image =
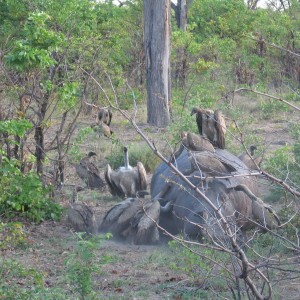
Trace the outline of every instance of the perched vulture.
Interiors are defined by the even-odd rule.
[[[258,165],[260,165],[262,161],[262,157],[255,157],[255,150],[257,150],[257,148],[255,145],[251,145],[249,148],[249,154],[248,153],[244,153],[240,155],[239,154],[239,159],[245,163],[245,164],[249,169],[256,170]],[[248,155],[250,154],[250,156]]]
[[[91,157],[95,156],[97,154],[94,152],[89,152],[87,156],[85,157],[75,166],[77,175],[84,181],[85,181],[88,187],[92,189],[101,188],[105,187],[105,182],[101,179],[99,170],[98,169],[95,165],[95,164],[91,162]]]
[[[268,228],[273,228],[277,226],[281,226],[281,222],[278,216],[274,210],[271,205],[264,203],[261,199],[254,195],[250,189],[244,184],[239,184],[241,185],[237,185],[234,189],[237,191],[241,191],[243,192],[251,199],[252,203],[252,211],[255,221],[256,219],[259,223]]]
[[[192,168],[192,172],[196,171],[200,171],[204,174],[214,176],[224,176],[230,172],[235,172],[237,169],[234,165],[230,164],[223,159],[216,153],[212,153],[208,151],[202,151],[200,152],[196,152],[192,154],[189,158],[191,162]]]
[[[174,152],[170,158],[170,162],[176,164],[176,159],[177,161],[178,156],[180,156],[184,149],[185,149],[193,151],[204,151],[215,152],[215,150],[211,142],[206,138],[197,134],[189,132],[181,132],[181,143],[178,149]]]
[[[189,132],[185,134],[186,136],[186,140],[184,141],[183,139],[183,143],[189,150],[196,151],[206,151],[215,152],[215,150],[211,142],[206,138],[202,136],[198,135],[194,133]]]
[[[156,225],[158,222],[160,214],[160,203],[156,199],[134,198],[127,198],[127,199],[116,205],[109,210],[104,217],[100,229],[101,232],[111,232],[116,237],[125,239],[130,242],[136,244],[151,244],[157,242],[159,238],[159,234]]]
[[[100,122],[99,124],[95,124],[91,125],[91,126],[96,133],[97,131],[100,137],[103,133],[103,135],[109,138],[113,133],[113,132],[109,126],[107,124]]]
[[[221,111],[217,109],[214,113],[212,110],[208,110],[199,108],[193,108],[190,115],[196,114],[196,120],[198,128],[199,134],[207,138],[217,147],[221,149],[225,149],[225,140],[226,128],[225,119]]]
[[[112,117],[112,113],[110,109],[102,108],[101,107],[98,113],[98,121],[101,123],[103,123],[107,125],[108,126],[110,125]]]
[[[146,171],[142,163],[138,162],[136,167],[129,166],[128,151],[124,146],[124,165],[117,170],[113,170],[108,163],[105,173],[105,179],[110,189],[112,195],[116,195],[122,197],[135,197],[139,191],[143,191],[147,189],[147,184]]]

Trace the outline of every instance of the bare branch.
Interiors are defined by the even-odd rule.
[[[277,100],[282,102],[288,105],[289,106],[290,106],[298,111],[300,111],[300,108],[285,100],[281,98],[261,92],[248,88],[240,88],[238,89],[233,91],[233,93],[237,93],[241,91],[248,91],[261,95]]]
[[[300,57],[300,54],[297,53],[285,48],[279,46],[272,43],[267,42],[264,40],[263,40],[265,44],[266,44],[277,49],[284,51],[294,56],[299,57]],[[258,39],[253,37],[250,37],[251,39],[256,41],[258,42],[262,41]]]

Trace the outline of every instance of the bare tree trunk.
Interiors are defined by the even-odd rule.
[[[176,81],[179,85],[179,86],[183,87],[185,86],[187,70],[187,54],[186,47],[180,47],[177,52],[177,61],[178,61],[176,66],[175,77]],[[177,5],[178,6],[171,6],[175,9],[175,13],[177,24],[179,29],[186,33],[187,29],[187,1],[185,0],[178,0]]]
[[[147,104],[148,114],[148,118],[147,122],[158,127],[164,127],[169,124],[170,120],[170,48],[170,0],[144,0],[144,36],[145,44],[146,66],[147,91],[148,99]]]
[[[45,118],[49,102],[49,100],[51,92],[47,91],[45,95],[43,95],[40,103],[38,103],[39,108],[38,109],[38,118],[37,123],[35,127],[35,132],[34,137],[36,145],[35,153],[36,159],[36,165],[37,174],[42,175],[43,173],[43,161],[45,157],[44,133],[44,127],[43,122]],[[56,68],[54,67],[50,67],[49,73],[49,78],[52,82],[53,80],[56,72]]]
[[[247,0],[247,8],[252,10],[256,10],[257,9],[257,5],[259,1],[260,0]]]
[[[37,170],[37,174],[42,175],[43,173],[43,161],[45,157],[44,142],[44,132],[42,123],[45,117],[48,101],[47,102],[48,96],[46,99],[42,99],[43,102],[40,109],[39,114],[40,112],[38,124],[35,129],[35,133],[34,136],[36,144],[35,154],[36,158]]]

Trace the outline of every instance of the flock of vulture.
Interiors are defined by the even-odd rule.
[[[93,233],[106,232],[112,233],[114,237],[136,244],[148,244],[157,243],[166,232],[176,235],[181,234],[184,239],[198,239],[209,238],[218,243],[224,241],[225,233],[224,224],[220,220],[220,212],[225,216],[233,232],[243,234],[246,230],[257,226],[265,230],[279,226],[280,222],[274,210],[257,196],[258,191],[257,178],[250,173],[258,166],[258,161],[253,158],[256,146],[251,146],[249,153],[237,157],[225,149],[225,143],[226,125],[224,116],[220,110],[213,111],[205,109],[193,108],[190,115],[195,115],[199,133],[183,132],[180,147],[168,158],[168,163],[162,162],[155,170],[151,179],[150,196],[147,190],[146,172],[142,163],[138,162],[136,167],[129,166],[128,149],[124,146],[124,165],[114,170],[108,164],[104,173],[105,181],[101,179],[99,171],[90,159],[96,154],[91,151],[76,167],[77,174],[84,180],[89,188],[99,188],[107,184],[112,195],[125,199],[110,209],[101,220],[100,224],[96,222],[92,212],[84,217],[92,220],[94,227]],[[109,127],[112,115],[109,111],[100,111],[98,120]],[[184,178],[178,174],[177,170],[183,174]],[[85,231],[91,231],[87,226]]]

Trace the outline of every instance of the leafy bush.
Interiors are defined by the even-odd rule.
[[[57,220],[61,217],[62,209],[60,205],[50,200],[48,195],[50,191],[43,186],[41,180],[34,172],[30,172],[24,175],[20,170],[18,161],[14,159],[9,160],[6,156],[2,156],[2,160],[0,172],[0,213],[5,217],[12,217],[18,215],[25,217],[34,222],[39,222],[45,219],[52,219]]]
[[[27,243],[27,235],[23,230],[23,228],[22,223],[17,222],[13,222],[11,223],[0,223],[0,250],[5,250],[23,246]]]
[[[288,238],[290,240],[295,242],[297,244],[300,236],[299,232],[300,224],[300,214],[299,210],[295,209],[295,207],[289,206],[284,208],[279,212],[279,216],[280,218],[282,223],[288,222],[284,228],[284,232],[282,234]]]
[[[259,108],[262,112],[264,117],[268,119],[275,117],[281,113],[283,112],[287,112],[286,113],[290,111],[290,109],[286,104],[276,100],[266,100],[268,101],[263,101],[259,104]]]
[[[92,275],[100,271],[100,264],[97,264],[96,259],[95,251],[98,247],[101,241],[106,238],[110,238],[109,234],[104,237],[102,236],[94,237],[87,240],[84,239],[84,233],[77,233],[77,242],[74,251],[70,253],[69,257],[65,262],[67,267],[68,277],[69,282],[74,286],[76,292],[80,295],[80,299],[90,299],[88,297],[92,297],[96,294],[93,289],[93,280]],[[104,257],[104,260],[100,263],[103,264],[109,261],[111,257]]]
[[[176,241],[172,241],[168,244],[175,252],[176,256],[181,257],[176,262],[171,264],[171,268],[183,272],[189,276],[189,277],[198,287],[209,282],[206,293],[203,294],[203,299],[211,299],[213,294],[216,289],[221,292],[223,297],[227,298],[232,295],[229,294],[228,286],[232,285],[230,274],[226,268],[220,269],[220,266],[230,263],[230,255],[208,248],[199,248],[199,245],[194,247],[190,245],[182,244]]]

